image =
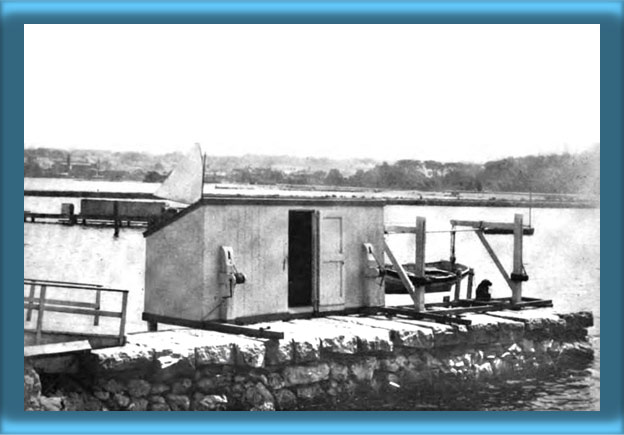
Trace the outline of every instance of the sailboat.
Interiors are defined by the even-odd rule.
[[[185,204],[192,204],[200,200],[203,194],[204,169],[205,157],[202,153],[200,145],[196,142],[177,164],[177,165],[161,185],[154,193],[155,196],[172,201]]]

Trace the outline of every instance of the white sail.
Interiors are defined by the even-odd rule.
[[[201,199],[203,191],[203,161],[201,149],[199,144],[195,144],[185,155],[168,177],[156,191],[153,195],[169,200],[187,204],[191,204]]]

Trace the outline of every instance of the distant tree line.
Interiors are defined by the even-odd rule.
[[[405,160],[377,163],[367,159],[342,160],[338,161],[324,158],[295,158],[290,160],[282,156],[208,157],[205,182],[228,182],[248,184],[279,184],[333,186],[402,190],[443,191],[479,191],[563,193],[600,194],[600,149],[598,144],[591,150],[577,154],[563,154],[537,155],[491,161],[484,164],[466,163],[443,163],[435,161]],[[181,156],[178,152],[159,156],[143,153],[117,153],[93,151],[72,152],[73,163],[69,162],[67,151],[44,149],[25,149],[24,166],[25,177],[49,177],[98,178],[110,180],[132,180],[162,183]]]

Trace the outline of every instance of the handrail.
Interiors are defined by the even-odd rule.
[[[33,310],[37,310],[38,314],[35,334],[35,344],[39,344],[41,340],[43,321],[45,311],[94,316],[94,326],[98,326],[100,317],[120,318],[118,337],[120,346],[125,343],[125,325],[127,316],[128,290],[106,288],[97,284],[80,284],[68,282],[30,279],[24,278],[24,286],[30,286],[29,296],[24,296],[24,307],[26,311],[26,322],[31,320]],[[96,297],[93,303],[88,302],[46,298],[48,288],[96,291]],[[122,293],[121,311],[101,310],[101,292]],[[36,286],[40,287],[39,296],[35,297]]]
[[[104,286],[100,284],[99,284],[82,283],[65,281],[49,280],[37,279],[28,278],[24,278],[24,281],[28,281],[30,283],[38,283],[55,284],[72,285],[88,287],[94,287],[101,288]]]
[[[49,287],[71,289],[76,289],[94,291],[100,291],[115,292],[128,293],[130,290],[121,289],[107,288],[100,285],[92,284],[83,284],[57,281],[37,280],[24,278],[24,284],[29,285],[45,285]]]

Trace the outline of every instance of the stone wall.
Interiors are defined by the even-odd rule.
[[[488,379],[508,379],[538,376],[568,367],[584,367],[593,357],[593,351],[586,340],[586,329],[591,323],[591,315],[554,316],[540,322],[511,320],[491,322],[491,316],[475,315],[470,328],[444,325],[427,326],[434,334],[421,334],[423,326],[419,323],[356,317],[333,320],[369,326],[363,329],[356,328],[355,342],[337,326],[332,333],[320,338],[322,327],[297,336],[297,340],[287,339],[280,342],[239,337],[238,342],[205,344],[206,331],[193,335],[204,341],[203,347],[168,344],[168,352],[137,344],[94,351],[90,357],[82,359],[79,374],[42,374],[42,387],[35,371],[27,364],[25,368],[25,409],[68,410],[270,410],[337,409],[354,397],[382,397],[387,394],[417,388],[470,385]],[[178,337],[195,333],[186,331],[145,334],[141,340],[171,337]],[[386,336],[383,328],[372,328],[372,324],[388,326]],[[332,319],[324,319],[319,325],[331,324]]]

